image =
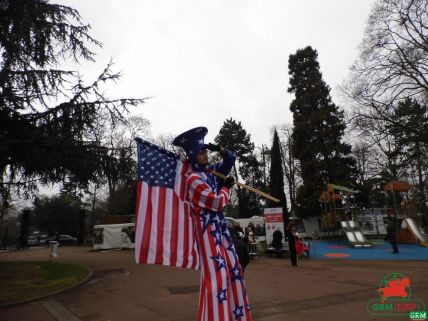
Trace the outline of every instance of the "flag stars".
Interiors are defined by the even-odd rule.
[[[139,148],[140,152],[139,154],[138,179],[152,186],[167,187],[173,188],[175,183],[176,169],[178,157],[175,155],[161,148],[147,142],[139,142]]]
[[[222,234],[226,239],[228,242],[232,243],[233,246],[232,238],[229,232],[227,231],[223,232]]]
[[[219,293],[217,295],[218,303],[221,304],[222,302],[227,300],[227,289],[221,289]]]
[[[211,256],[211,260],[212,258],[215,262],[217,266],[216,268],[218,272],[221,268],[225,268],[226,264],[225,266],[225,261],[223,257],[222,257],[220,253],[219,252],[217,256]]]
[[[211,232],[210,231],[211,235],[215,238],[215,244],[217,245],[221,245],[222,242],[221,237],[222,235],[220,231],[215,230]]]
[[[217,218],[215,214],[203,213],[205,214],[201,214],[200,218],[202,222],[202,227],[203,232],[204,234],[208,227],[210,225],[212,225],[215,229],[217,221],[216,223]]]
[[[233,311],[234,317],[235,315],[235,320],[238,320],[239,318],[244,316],[243,311],[243,306],[236,305]]]
[[[233,243],[232,243],[227,247],[227,251],[228,250],[234,253],[235,252],[235,248]]]
[[[236,260],[234,267],[231,269],[230,270],[232,276],[232,280],[235,281],[237,280],[242,281],[242,277],[241,270],[238,265],[238,263]]]

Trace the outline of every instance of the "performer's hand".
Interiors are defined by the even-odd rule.
[[[232,176],[228,176],[224,181],[222,185],[223,187],[227,187],[229,189],[235,184],[235,180]]]
[[[214,144],[210,143],[208,144],[204,144],[204,148],[209,150],[214,151],[220,152],[221,150],[221,146],[219,145]]]

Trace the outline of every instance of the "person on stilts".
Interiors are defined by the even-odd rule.
[[[186,191],[186,198],[190,205],[193,216],[200,260],[201,278],[198,317],[198,321],[251,321],[251,313],[242,271],[237,254],[222,211],[228,202],[230,190],[234,184],[234,177],[228,177],[224,180],[218,178],[210,173],[212,169],[224,175],[228,175],[235,162],[236,157],[228,150],[220,146],[212,144],[204,144],[204,138],[208,131],[206,127],[198,127],[183,133],[174,139],[173,144],[184,149],[192,166],[192,172],[187,176]],[[223,161],[210,166],[208,164],[208,150],[218,152],[222,155]]]

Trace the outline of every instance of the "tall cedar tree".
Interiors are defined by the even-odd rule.
[[[237,166],[233,167],[233,171],[235,178],[239,177],[238,172],[244,180],[248,180],[251,181],[251,170],[248,170],[248,167],[257,166],[252,157],[254,149],[254,143],[251,142],[251,135],[246,132],[243,128],[241,122],[237,122],[231,118],[226,120],[223,124],[218,134],[215,138],[215,142],[231,150],[237,157]],[[253,213],[253,210],[260,211],[257,207],[258,199],[250,196],[247,191],[238,188],[238,195],[239,217],[249,217],[259,213]]]
[[[0,0],[0,180],[11,182],[18,180],[25,183],[30,179],[38,178],[42,183],[62,181],[67,178],[83,185],[100,175],[100,162],[106,157],[106,151],[99,142],[92,137],[92,129],[99,118],[106,113],[113,122],[124,119],[122,115],[129,105],[136,105],[142,103],[143,99],[108,99],[102,91],[102,84],[108,81],[116,81],[120,75],[110,71],[110,63],[92,84],[86,85],[75,71],[61,69],[61,64],[65,62],[70,63],[82,60],[93,61],[94,54],[89,47],[98,47],[102,45],[88,34],[90,27],[82,23],[80,15],[75,9],[62,5],[52,4],[45,0]]]
[[[290,85],[287,92],[295,94],[295,98],[290,105],[290,109],[293,114],[294,131],[292,135],[293,139],[293,151],[301,165],[302,185],[297,192],[298,211],[301,216],[318,215],[320,211],[318,200],[321,192],[326,189],[328,182],[348,186],[352,186],[355,162],[351,155],[351,147],[341,141],[345,131],[344,113],[332,102],[328,85],[323,81],[317,58],[317,51],[309,46],[298,51],[289,57],[289,65]]]
[[[268,200],[267,205],[269,207],[282,207],[283,211],[284,225],[287,226],[288,222],[287,202],[284,190],[284,174],[282,166],[282,160],[280,148],[279,139],[276,129],[275,128],[271,152],[271,159],[269,189],[269,194],[274,197],[278,198],[281,201],[278,203]]]

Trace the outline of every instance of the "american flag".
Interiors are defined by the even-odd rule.
[[[136,139],[138,154],[138,168],[136,236],[135,241],[135,257],[137,263],[157,264],[195,269],[199,269],[199,258],[195,236],[193,222],[190,212],[190,207],[185,198],[186,192],[185,188],[187,176],[190,172],[190,164],[180,160],[178,156],[156,145],[141,139]]]

